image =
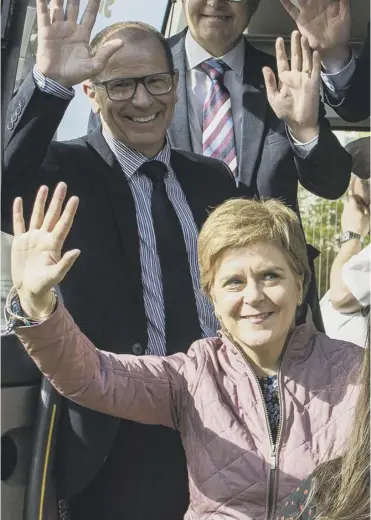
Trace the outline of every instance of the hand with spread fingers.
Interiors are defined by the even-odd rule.
[[[50,290],[54,286],[61,282],[79,255],[80,250],[73,250],[66,252],[62,257],[61,252],[66,238],[71,228],[78,205],[78,197],[70,197],[62,213],[62,207],[66,196],[67,186],[61,182],[56,188],[48,209],[45,215],[45,206],[49,188],[42,186],[39,190],[35,202],[28,231],[26,231],[21,197],[14,200],[13,217],[14,239],[12,244],[11,261],[13,283],[18,293],[23,310],[30,318],[37,319],[50,313],[54,302],[54,297]]]
[[[320,96],[320,81],[321,63],[319,53],[311,51],[307,39],[301,36],[298,31],[293,31],[291,39],[291,64],[288,59],[283,39],[279,37],[276,42],[276,53],[278,76],[278,83],[272,70],[266,66],[263,70],[268,100],[277,117],[287,124],[294,138],[301,142],[307,142],[318,136],[319,130],[318,119]]]
[[[38,45],[36,59],[36,66],[45,76],[66,87],[71,87],[97,75],[103,70],[109,59],[122,45],[122,41],[116,38],[105,43],[93,57],[89,49],[89,43],[92,29],[95,23],[101,0],[90,0],[81,18],[81,23],[77,23],[80,0],[67,0],[66,10],[63,6],[63,0],[52,0],[49,9],[46,0],[36,0],[38,36]]]
[[[281,0],[281,3],[296,23],[301,34],[306,37],[312,50],[316,50],[320,51],[322,60],[335,60],[342,61],[344,66],[349,59],[350,55],[350,51],[349,42],[351,34],[351,15],[350,0],[298,0],[299,8],[292,4],[291,0]]]

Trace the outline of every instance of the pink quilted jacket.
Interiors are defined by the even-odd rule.
[[[352,344],[333,340],[315,330],[312,324],[299,325],[292,333],[282,360],[279,376],[282,426],[278,435],[276,452],[272,446],[265,408],[258,380],[241,352],[224,336],[194,342],[187,354],[176,354],[169,357],[117,355],[97,350],[81,332],[63,306],[59,305],[53,316],[41,325],[16,329],[17,334],[42,371],[63,395],[87,407],[133,421],[163,425],[180,430],[187,458],[191,501],[185,520],[227,519],[234,520],[271,520],[290,492],[322,462],[341,452],[351,422],[358,391],[356,380],[363,349]]]

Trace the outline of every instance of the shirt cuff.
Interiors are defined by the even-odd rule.
[[[315,148],[318,143],[318,139],[319,137],[318,135],[311,140],[307,142],[303,143],[303,142],[297,140],[292,134],[289,127],[287,125],[287,129],[289,137],[296,150],[300,156],[304,158],[309,155],[310,152]]]
[[[59,97],[63,99],[70,100],[74,97],[75,93],[73,88],[67,88],[61,85],[57,82],[47,77],[41,72],[37,69],[36,64],[33,68],[33,74],[34,80],[39,89],[43,92],[49,94]]]
[[[324,83],[327,88],[331,93],[331,95],[335,97],[339,97],[343,95],[343,91],[348,90],[350,82],[356,68],[356,61],[353,51],[352,56],[350,60],[346,66],[342,69],[334,73],[328,73],[324,71],[321,72],[321,76]]]

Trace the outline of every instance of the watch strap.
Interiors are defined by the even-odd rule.
[[[359,239],[362,243],[363,241],[363,237],[359,234],[352,231],[346,231],[341,235],[340,239],[340,243],[342,244],[352,239]]]

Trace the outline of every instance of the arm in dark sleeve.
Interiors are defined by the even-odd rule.
[[[330,90],[326,88],[325,93],[326,99],[328,103],[335,111],[338,115],[346,121],[353,122],[360,122],[370,117],[370,25],[369,23],[367,38],[360,54],[356,60],[356,68],[353,76],[341,102],[332,99]]]
[[[317,145],[304,157],[299,155],[293,145],[292,147],[300,181],[304,188],[316,195],[328,199],[333,200],[337,199],[343,195],[349,186],[352,165],[352,161],[351,157],[339,142],[337,138],[331,130],[330,124],[325,115],[325,109],[323,103],[321,103],[319,113],[319,133]]]
[[[45,161],[51,142],[69,104],[70,100],[42,92],[36,84],[32,71],[27,77],[9,104],[3,138],[4,151],[3,156],[2,181],[2,213],[5,224],[11,222],[10,214],[12,202],[15,196],[25,196],[35,192],[42,183],[52,184],[61,179],[53,175],[53,169],[45,167]],[[11,232],[11,230],[5,229],[2,225],[4,231]]]
[[[37,87],[32,72],[27,77],[9,104],[3,141],[4,145],[4,155],[3,176],[18,175],[20,179],[27,175],[37,172],[46,156],[50,144],[69,104],[70,100],[43,92]]]

